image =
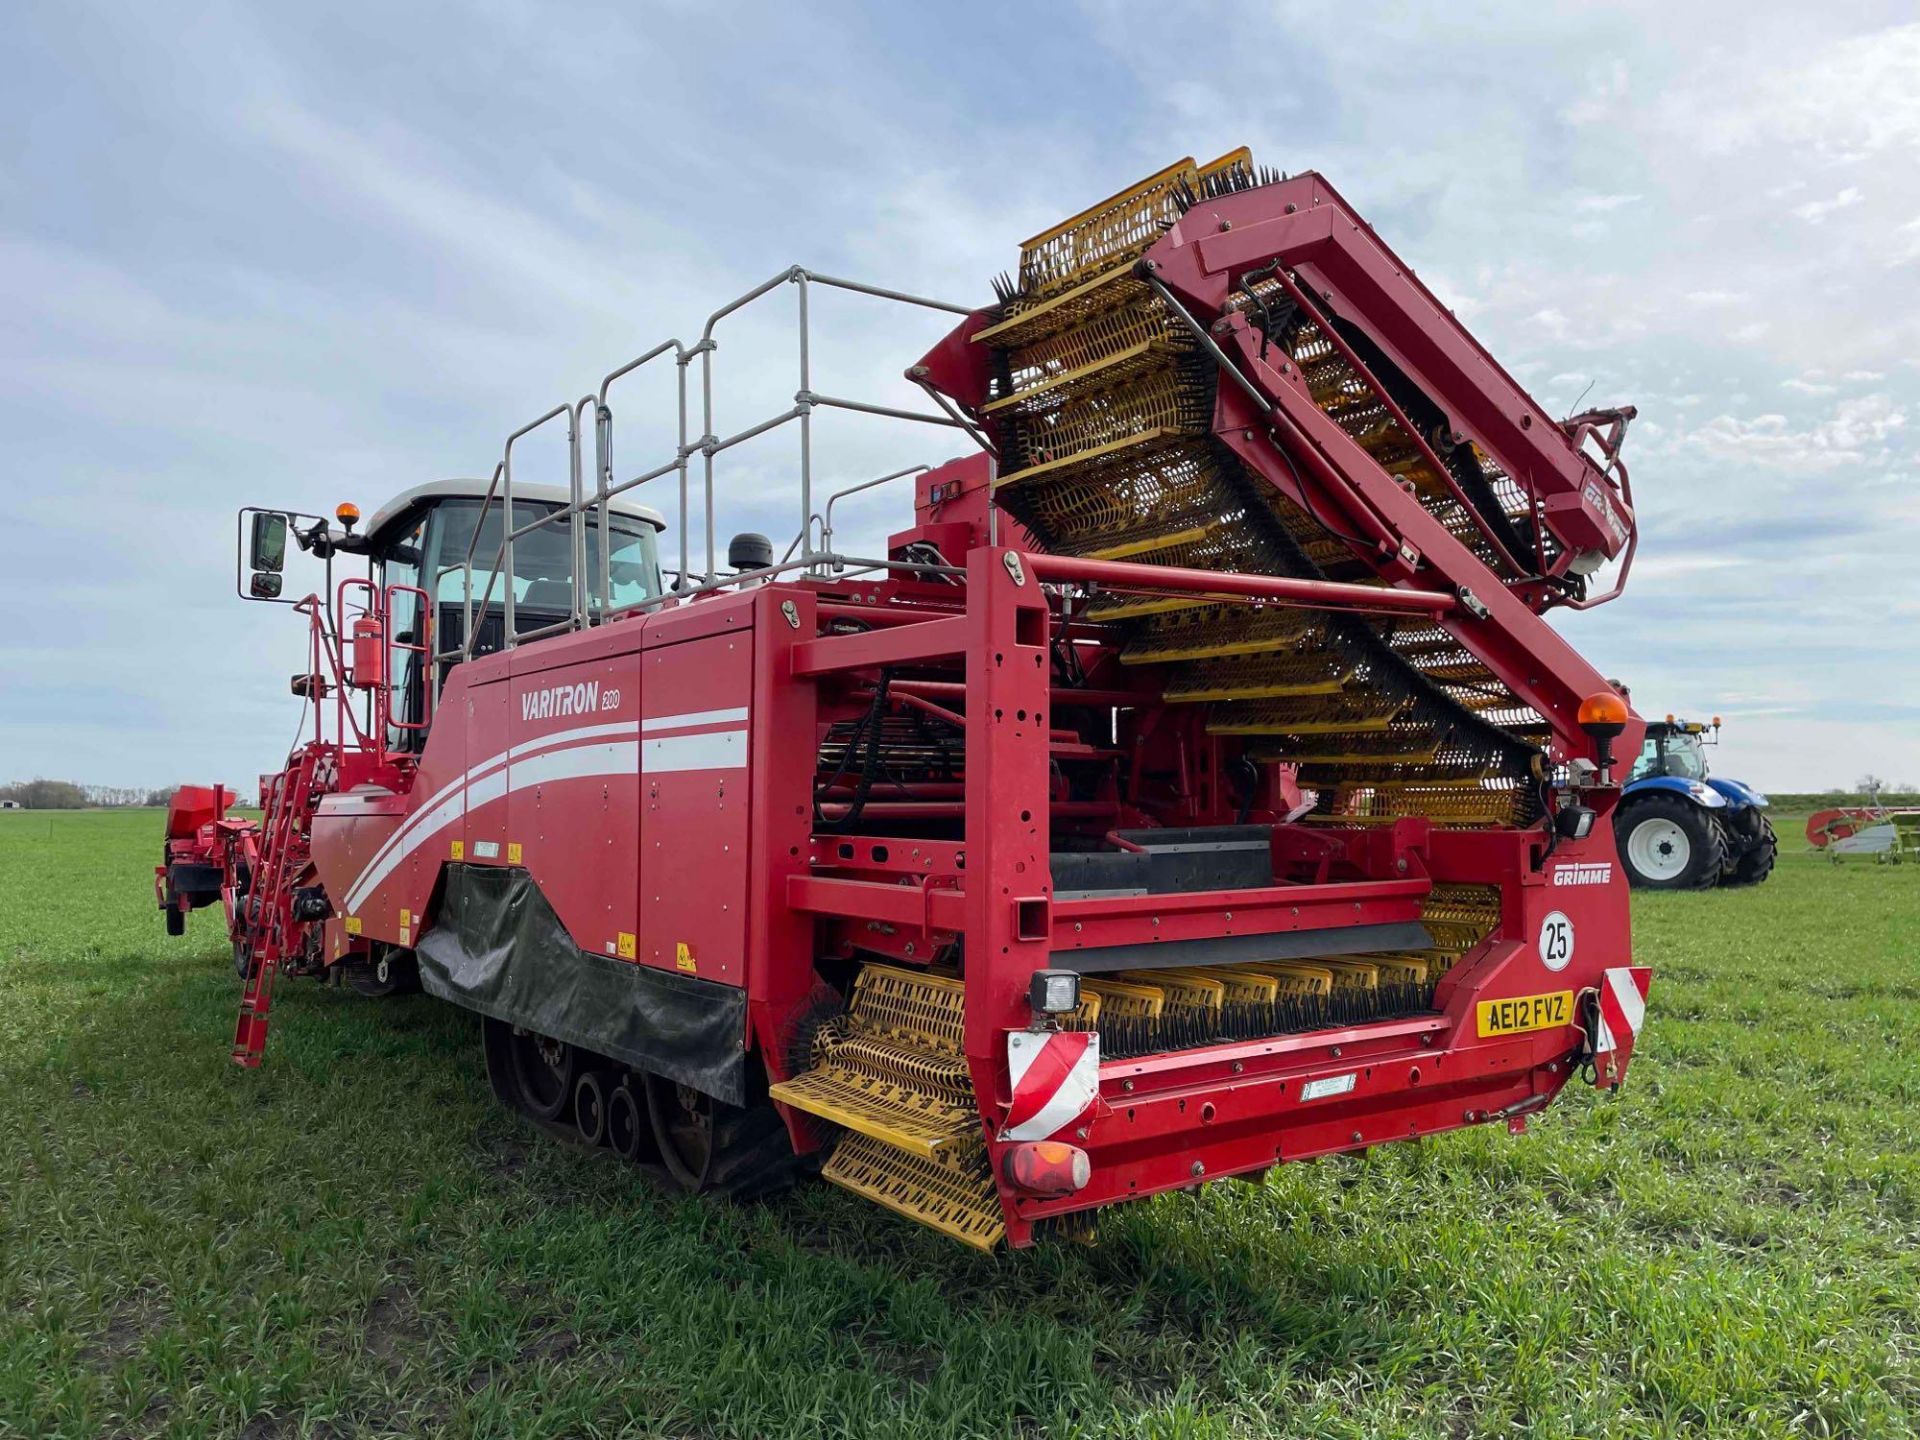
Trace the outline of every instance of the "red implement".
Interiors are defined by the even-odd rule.
[[[1617,1087],[1643,1025],[1651,972],[1632,964],[1625,883],[1614,852],[1615,755],[1638,751],[1642,722],[1542,615],[1617,595],[1635,544],[1621,407],[1556,423],[1486,354],[1319,176],[1267,176],[1238,152],[1206,167],[1186,161],[1027,243],[998,304],[973,310],[791,269],[713,314],[697,344],[661,344],[509,439],[491,484],[440,482],[404,494],[356,532],[287,522],[303,551],[368,567],[309,598],[311,732],[270,787],[261,827],[225,832],[187,796],[181,815],[244,883],[232,917],[247,983],[233,1056],[259,1063],[277,971],[342,974],[367,994],[418,983],[479,1015],[495,1093],[537,1122],[659,1165],[684,1186],[756,1194],[820,1161],[825,1178],[975,1246],[1030,1244],[1040,1229],[1102,1206],[1296,1160],[1502,1120],[1517,1130],[1578,1074]],[[662,585],[655,516],[621,492],[657,476],[702,483],[711,516],[715,458],[780,426],[800,438],[800,534],[785,561],[758,535],[698,567],[683,531],[676,585]],[[812,494],[811,422],[832,408],[947,426],[987,452],[880,478],[916,477],[913,521],[869,560],[834,552],[834,504]],[[806,371],[807,296],[823,285],[946,315],[956,328],[907,373],[937,410],[823,396]],[[716,326],[784,286],[799,288],[800,380],[793,408],[725,437],[713,421]],[[680,374],[679,448],[623,486],[612,460],[614,382],[671,356]],[[546,490],[514,479],[514,443],[552,423],[567,425],[571,483]],[[251,597],[279,595],[275,519],[253,517]]]

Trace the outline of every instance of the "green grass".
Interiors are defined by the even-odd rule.
[[[283,983],[265,1069],[241,1073],[226,1061],[236,990],[213,916],[169,942],[147,894],[160,820],[153,812],[0,817],[0,1435],[1446,1435],[1916,1435],[1920,1424],[1920,867],[1830,866],[1804,856],[1794,822],[1777,878],[1757,891],[1638,897],[1637,950],[1658,968],[1649,1028],[1620,1097],[1572,1091],[1520,1138],[1487,1128],[1124,1207],[1102,1225],[1102,1245],[980,1257],[822,1185],[749,1209],[667,1195],[635,1172],[541,1139],[492,1107],[472,1019],[420,997],[374,1004],[309,982]]]

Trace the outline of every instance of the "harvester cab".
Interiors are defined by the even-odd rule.
[[[1542,617],[1619,595],[1636,543],[1621,407],[1554,421],[1464,330],[1321,177],[1257,171],[1243,150],[1204,166],[1187,159],[1030,240],[991,304],[960,305],[790,267],[712,313],[695,341],[664,340],[509,437],[490,481],[415,490],[325,548],[369,565],[296,603],[310,622],[313,729],[268,788],[250,889],[230,917],[246,981],[233,1058],[260,1063],[275,973],[340,973],[375,994],[406,980],[478,1014],[495,1094],[538,1124],[651,1165],[687,1188],[751,1195],[809,1172],[980,1248],[1080,1224],[1100,1207],[1292,1161],[1498,1120],[1518,1130],[1574,1077],[1617,1087],[1642,1022],[1650,972],[1633,964],[1611,821],[1621,793],[1610,760],[1639,751],[1640,719]],[[843,399],[814,383],[808,305],[828,294],[948,330],[887,394]],[[776,294],[798,298],[794,403],[732,429],[716,422],[717,360],[736,314]],[[737,448],[778,432],[798,442],[793,540],[714,546],[717,478]],[[830,414],[942,436],[979,453],[817,490],[814,429]],[[615,468],[613,389],[642,370],[678,385],[677,445],[636,472]],[[861,555],[836,538],[836,507],[861,492],[912,482],[911,521]],[[515,444],[547,424],[566,431],[571,483],[544,493],[514,478]],[[663,587],[652,514],[627,501],[644,484],[677,489],[679,564]]]
[[[244,599],[287,604],[310,622],[306,666],[291,677],[290,690],[311,706],[313,729],[301,748],[328,762],[335,785],[343,778],[342,766],[391,781],[414,763],[431,726],[431,698],[459,659],[500,651],[509,617],[519,637],[572,630],[576,575],[604,572],[608,587],[585,596],[588,614],[596,611],[603,593],[619,606],[637,604],[663,592],[656,537],[666,524],[658,511],[623,496],[575,527],[560,524],[575,496],[567,487],[521,484],[512,506],[516,535],[510,583],[485,563],[504,554],[503,507],[490,507],[488,481],[452,479],[415,486],[382,506],[362,528],[359,507],[343,502],[329,518],[298,511],[246,507],[239,512],[235,588]],[[241,975],[249,974],[248,916],[241,912],[262,841],[261,824],[226,814],[230,793],[185,786],[170,808],[165,853],[156,873],[156,894],[170,934],[183,934],[186,913],[223,902]],[[262,779],[260,804],[269,811],[297,765]]]
[[[1614,824],[1630,883],[1641,888],[1698,890],[1720,885],[1748,885],[1763,882],[1774,869],[1778,845],[1767,811],[1768,797],[1742,782],[1710,774],[1706,749],[1718,743],[1721,719],[1716,715],[1709,724],[1668,717],[1647,724],[1641,752],[1630,772]]]

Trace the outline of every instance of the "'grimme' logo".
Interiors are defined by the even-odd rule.
[[[521,697],[523,721],[529,721],[591,713],[600,708],[600,685],[597,681],[527,691]]]
[[[1554,871],[1551,882],[1554,887],[1604,885],[1611,882],[1613,867],[1611,862],[1579,862],[1562,864]]]

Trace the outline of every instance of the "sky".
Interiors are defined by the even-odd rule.
[[[423,480],[490,474],[507,434],[671,334],[690,340],[712,310],[792,264],[968,305],[984,303],[1024,237],[1176,159],[1251,145],[1262,164],[1324,173],[1552,414],[1601,403],[1639,407],[1627,449],[1641,529],[1640,555],[1622,600],[1554,623],[1647,712],[1726,717],[1716,769],[1779,790],[1920,779],[1920,93],[1920,29],[1910,4],[1125,4],[543,3],[128,6],[12,0],[0,21],[0,604],[0,782],[39,776],[128,785],[245,780],[280,763],[299,716],[285,685],[304,643],[286,609],[234,594],[235,511],[244,504],[366,509]],[[947,328],[946,318],[873,301],[824,296],[814,304],[815,389],[890,404],[913,403],[900,375]],[[792,288],[783,287],[718,332],[716,426],[724,434],[785,408],[795,387]],[[715,527],[792,536],[800,513],[788,431],[723,456],[716,480]],[[963,451],[946,430],[837,415],[816,425],[815,468],[824,489]],[[656,370],[615,392],[617,470],[636,474],[665,458],[670,376]],[[842,506],[848,550],[907,524],[908,495],[885,486]],[[514,452],[517,476],[560,480],[563,441],[543,431]],[[641,492],[679,520],[663,481]]]

